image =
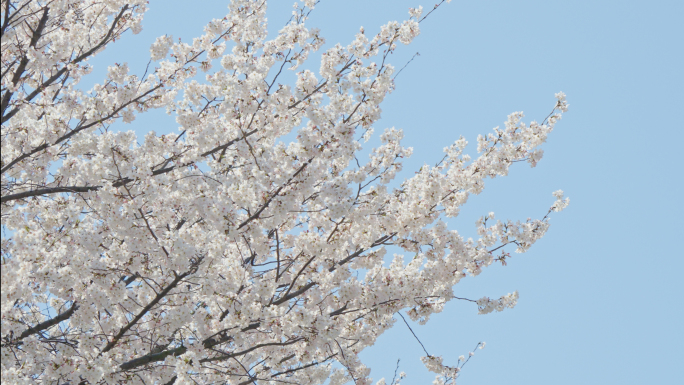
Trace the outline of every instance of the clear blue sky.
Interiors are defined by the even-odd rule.
[[[402,177],[408,177],[424,163],[436,163],[444,147],[463,135],[469,140],[472,154],[476,137],[503,123],[508,113],[523,110],[529,120],[542,120],[554,105],[553,93],[563,90],[571,106],[544,148],[546,155],[538,167],[516,166],[508,177],[488,182],[485,193],[472,198],[451,227],[473,236],[475,218],[493,210],[499,219],[522,219],[542,216],[553,201],[551,192],[561,187],[572,200],[569,209],[552,217],[552,226],[546,237],[525,254],[515,254],[507,267],[492,266],[478,277],[465,279],[456,288],[457,295],[470,298],[496,297],[519,289],[521,298],[516,309],[480,316],[472,303],[452,302],[426,326],[412,325],[431,355],[443,355],[448,365],[483,340],[488,344],[465,367],[458,384],[624,384],[682,384],[681,365],[684,359],[683,297],[684,252],[682,248],[683,134],[684,1],[656,1],[473,1],[455,0],[434,13],[422,25],[422,34],[411,46],[401,47],[391,60],[398,69],[417,51],[419,56],[397,77],[397,89],[386,101],[376,132],[391,126],[405,129],[405,143],[414,147],[414,156],[407,162]],[[126,61],[140,75],[149,57],[149,47],[156,37],[168,33],[187,41],[200,34],[207,20],[225,16],[228,0],[152,0],[141,35],[129,35],[91,61],[97,68],[84,85],[103,79],[107,64]],[[313,13],[309,25],[321,28],[328,45],[349,43],[361,25],[374,34],[385,21],[406,19],[408,8],[422,4],[417,0],[324,0]],[[406,385],[431,383],[434,377],[418,361],[423,352],[404,324],[399,323],[363,355],[375,379],[392,376],[396,362],[400,357]],[[121,130],[176,132],[175,119],[155,111],[138,119],[132,126],[118,125]],[[270,32],[276,32],[288,18],[292,1],[272,1],[269,8]],[[434,4],[422,3],[427,12]]]

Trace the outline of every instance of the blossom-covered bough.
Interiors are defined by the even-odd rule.
[[[369,370],[357,355],[393,324],[399,310],[424,323],[454,297],[453,285],[496,261],[505,262],[505,245],[524,252],[548,230],[548,219],[492,223],[493,213],[478,224],[479,240],[464,239],[441,219],[456,216],[470,194],[481,193],[486,178],[507,174],[511,164],[526,160],[534,166],[543,154],[539,148],[568,105],[559,93],[553,112],[542,123],[523,124],[521,112],[510,115],[504,127],[478,139],[478,157],[461,154],[467,144],[463,137],[445,149],[446,155],[435,167],[426,166],[393,188],[389,185],[412,150],[401,145],[402,130],[386,129],[365,164],[356,157],[380,116],[380,104],[392,90],[394,69],[386,60],[398,43],[409,44],[418,34],[423,8],[411,9],[408,21],[387,23],[376,36],[366,36],[363,28],[348,46],[336,45],[323,53],[319,73],[296,69],[325,43],[318,30],[304,25],[316,2],[307,0],[272,40],[267,40],[265,0],[232,0],[226,17],[209,22],[203,35],[188,44],[164,35],[151,46],[151,64],[142,76],[130,75],[126,63],[112,65],[104,82],[84,93],[77,83],[93,69],[87,61],[127,31],[140,32],[146,0],[3,0],[2,22],[2,382],[8,384],[255,384],[259,382],[309,384],[370,383]],[[143,138],[113,127],[157,107],[177,115],[178,134],[158,135],[152,130]],[[428,356],[423,360],[442,382],[453,380],[458,370],[441,364],[441,357]],[[493,300],[476,301],[482,313],[514,306],[517,293]],[[416,257],[406,264],[400,255],[383,266],[389,244]],[[296,71],[296,84],[281,84],[284,72]],[[559,191],[551,213],[568,205]],[[296,140],[285,144],[282,138],[295,130]],[[200,83],[197,71],[208,73]]]

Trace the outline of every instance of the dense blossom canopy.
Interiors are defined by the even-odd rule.
[[[308,0],[294,9],[292,17],[273,39],[267,40],[266,0],[231,0],[227,17],[210,21],[202,35],[188,43],[163,35],[150,47],[150,69],[140,76],[130,74],[126,63],[112,64],[104,81],[85,93],[78,82],[93,69],[87,61],[127,31],[140,32],[146,0],[3,0],[2,5],[2,382],[8,384],[247,384],[256,382],[336,385],[351,381],[363,385],[372,381],[358,354],[395,323],[396,312],[403,311],[412,319],[425,322],[455,296],[452,289],[462,278],[507,257],[505,245],[523,253],[549,229],[548,217],[521,222],[494,221],[492,213],[476,224],[480,239],[465,239],[442,220],[457,215],[470,195],[482,192],[486,178],[507,175],[511,164],[527,160],[534,167],[543,154],[540,148],[567,107],[563,93],[557,94],[555,108],[543,122],[524,123],[522,112],[509,115],[504,127],[478,139],[476,158],[462,154],[467,142],[462,137],[446,148],[444,157],[435,167],[425,166],[408,179],[390,186],[412,149],[401,145],[402,130],[387,128],[364,164],[357,157],[381,113],[380,104],[393,89],[395,69],[386,60],[399,43],[408,44],[419,34],[419,25],[427,16],[421,8],[411,9],[407,21],[386,23],[375,36],[367,36],[362,28],[348,45],[336,45],[323,52],[318,73],[297,68],[325,43],[320,31],[305,25],[316,1]],[[152,130],[143,138],[112,127],[156,107],[166,109],[180,125],[177,134],[158,135]],[[446,366],[440,357],[427,355],[423,360],[442,383],[454,380],[465,358]],[[482,314],[516,305],[517,292],[499,298],[475,300]],[[384,264],[389,244],[413,256],[408,263],[399,254]],[[561,211],[568,203],[559,190],[550,211]],[[296,74],[295,84],[279,84],[286,70]],[[281,138],[296,131],[296,139],[286,144]]]

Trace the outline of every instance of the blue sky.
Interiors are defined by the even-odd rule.
[[[507,267],[491,266],[478,277],[465,279],[454,289],[457,295],[470,298],[497,297],[519,289],[520,299],[516,309],[480,316],[472,303],[453,301],[426,326],[411,325],[431,354],[444,356],[447,365],[482,341],[488,342],[465,367],[458,384],[680,384],[681,376],[676,368],[684,358],[682,323],[684,254],[678,240],[683,239],[682,206],[683,80],[684,1],[473,1],[455,0],[434,13],[421,25],[422,33],[410,47],[400,47],[391,62],[399,69],[417,52],[421,54],[397,77],[397,89],[383,104],[383,119],[375,125],[377,131],[394,126],[405,130],[405,143],[415,148],[400,178],[408,177],[424,163],[433,164],[441,158],[441,150],[462,135],[472,144],[467,149],[474,155],[476,137],[502,124],[509,113],[524,110],[527,120],[542,120],[554,105],[553,93],[564,90],[571,107],[544,147],[545,157],[534,170],[521,163],[505,178],[490,180],[484,193],[471,199],[450,226],[467,236],[474,235],[475,219],[492,210],[500,220],[543,216],[553,201],[552,190],[563,189],[572,200],[569,209],[552,217],[550,232],[526,254],[515,254]],[[104,78],[108,64],[126,62],[140,75],[149,57],[149,47],[156,37],[167,33],[188,41],[199,34],[208,20],[225,16],[228,0],[151,0],[142,34],[128,35],[91,61],[96,71],[83,83],[86,88]],[[370,35],[388,20],[405,20],[408,8],[422,4],[418,0],[324,0],[313,13],[308,26],[320,27],[328,46],[349,43],[361,25]],[[424,352],[401,321],[362,354],[375,379],[392,377],[397,359],[401,359],[400,369],[408,373],[404,385],[432,383],[433,377],[418,360]],[[175,120],[158,111],[143,115],[130,126],[114,126],[123,130],[176,132]],[[277,0],[269,5],[270,32],[276,32],[289,17],[291,1]],[[422,3],[427,12],[434,3]],[[313,60],[310,69],[317,70],[318,64]]]

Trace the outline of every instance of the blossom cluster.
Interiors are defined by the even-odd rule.
[[[487,297],[480,298],[477,302],[479,314],[486,314],[490,313],[495,310],[499,312],[503,311],[506,308],[513,308],[517,303],[519,296],[518,292],[516,290],[514,293],[510,293],[497,299],[498,300],[493,300]]]
[[[429,371],[437,374],[433,383],[433,385],[454,385],[463,368],[475,354],[474,351],[469,352],[467,359],[464,355],[460,356],[454,366],[444,365],[443,362],[443,357],[430,355],[421,357],[421,360],[425,366]],[[484,348],[486,344],[485,342],[480,342],[476,345],[475,350]]]

